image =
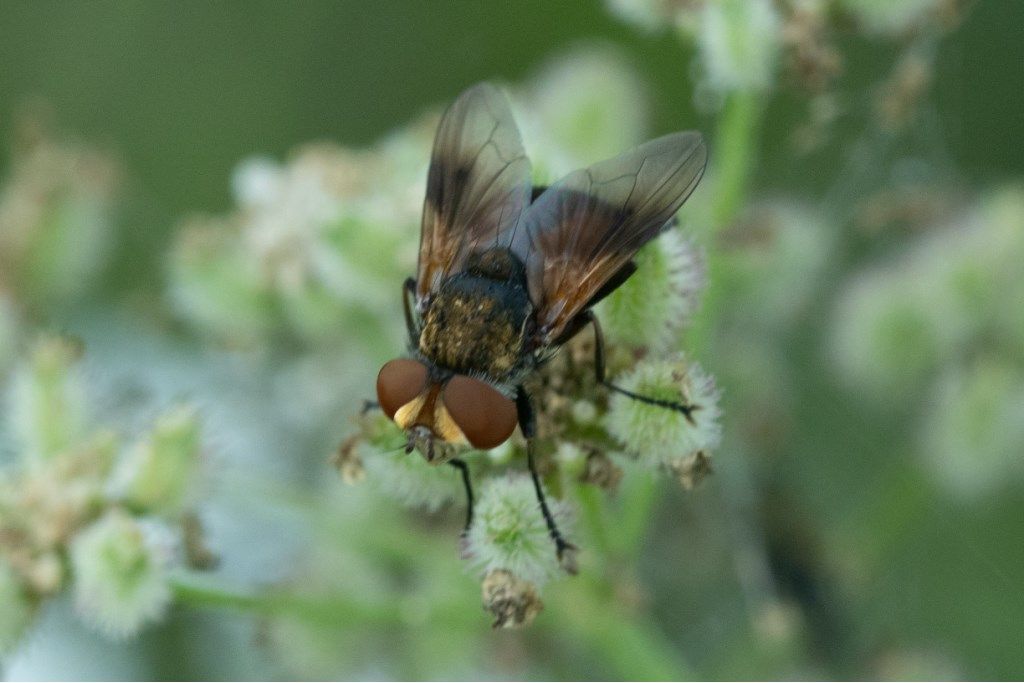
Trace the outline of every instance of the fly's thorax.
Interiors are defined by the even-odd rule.
[[[525,286],[517,280],[499,280],[469,272],[464,272],[450,278],[441,286],[424,315],[423,325],[419,340],[419,352],[433,363],[459,373],[484,375],[500,382],[520,373],[532,364],[532,358],[526,347],[526,338],[530,331],[532,308]]]
[[[526,282],[526,269],[522,262],[514,255],[510,249],[503,247],[495,247],[469,256],[465,265],[465,271],[470,274],[498,281],[506,282],[513,286]]]

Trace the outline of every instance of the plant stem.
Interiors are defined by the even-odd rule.
[[[637,468],[623,487],[622,500],[618,521],[614,526],[614,546],[616,551],[627,557],[637,556],[647,537],[647,530],[651,522],[652,511],[661,497],[663,489],[656,477],[651,472]]]
[[[598,555],[607,558],[613,551],[609,538],[607,523],[607,516],[604,512],[604,504],[595,486],[591,485],[579,485],[574,488],[581,517],[586,533]]]
[[[728,274],[716,242],[721,233],[735,221],[747,201],[751,172],[756,165],[758,133],[762,108],[757,93],[745,91],[734,91],[728,95],[717,127],[712,166],[714,185],[714,198],[711,205],[709,223],[697,231],[713,256],[709,258],[707,276],[709,284],[704,296],[703,313],[696,317],[686,336],[684,350],[697,357],[703,357],[712,344],[713,331],[718,323],[717,313],[729,294]]]
[[[761,108],[757,94],[747,91],[734,91],[727,97],[717,129],[716,140],[717,147],[715,159],[715,200],[712,207],[712,230],[717,233],[734,221],[746,201],[750,176],[757,159],[756,148]]]
[[[553,607],[548,611],[557,631],[572,634],[586,643],[608,668],[599,678],[630,680],[681,680],[693,678],[693,674],[675,646],[655,628],[637,619],[626,610],[616,605],[614,596],[603,582],[581,577],[562,586],[557,594],[552,596]]]
[[[225,586],[209,579],[189,574],[179,574],[172,579],[172,587],[176,601],[193,607],[227,609],[263,616],[293,616],[313,623],[342,625],[361,622],[378,623],[395,622],[399,617],[398,608],[391,605],[365,602],[334,594],[327,596],[307,596],[275,590],[267,590],[262,592]]]

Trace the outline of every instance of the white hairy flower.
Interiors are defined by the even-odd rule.
[[[111,636],[124,637],[137,633],[144,625],[161,618],[171,601],[171,592],[164,569],[168,559],[139,522],[122,511],[112,510],[75,537],[70,548],[74,595],[76,608],[83,620]]]

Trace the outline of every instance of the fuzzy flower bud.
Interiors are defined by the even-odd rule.
[[[36,344],[28,361],[16,371],[9,398],[11,428],[28,462],[38,463],[54,457],[69,448],[84,432],[86,411],[82,383],[76,364],[80,355],[79,346],[61,338],[45,338]]]
[[[560,566],[553,543],[539,505],[531,478],[524,475],[509,475],[491,479],[484,484],[474,510],[474,519],[466,539],[467,553],[474,565],[486,572],[505,570],[519,579],[535,586],[540,586],[560,573]],[[569,514],[565,504],[548,496],[548,505],[561,530],[565,533],[565,518]]]
[[[988,192],[981,200],[978,213],[979,223],[984,226],[976,242],[979,246],[961,257],[964,261],[958,274],[956,289],[964,303],[964,310],[983,311],[979,299],[990,302],[994,323],[1020,347],[1024,347],[1024,306],[1020,305],[1024,298],[1024,278],[1020,277],[1020,265],[1024,260],[1024,187],[1015,185]]]
[[[640,142],[647,124],[647,98],[629,65],[614,51],[589,48],[574,52],[550,64],[539,76],[525,97],[516,118],[522,123],[527,151],[535,168],[535,178],[542,184],[549,183],[566,173],[604,158],[609,158]]]
[[[128,452],[115,473],[113,488],[127,504],[136,509],[171,515],[179,513],[188,501],[190,491],[195,483],[200,463],[200,429],[195,411],[189,406],[181,406],[159,418],[151,433]]]
[[[845,289],[836,306],[831,349],[837,371],[852,385],[876,396],[898,398],[914,390],[977,332],[971,328],[979,322],[979,312],[987,320],[987,308],[1000,298],[1001,288],[993,275],[1000,270],[985,252],[991,251],[986,235],[969,224],[929,235],[897,262],[862,272]]]
[[[648,347],[657,351],[668,350],[675,345],[679,333],[699,306],[701,293],[706,283],[706,270],[703,256],[693,244],[681,236],[678,230],[671,229],[644,247],[636,255],[637,271],[621,286],[600,304],[599,313],[603,329],[609,341],[635,347]]]
[[[699,36],[701,51],[710,87],[721,92],[740,91],[762,91],[772,84],[781,38],[779,19],[771,0],[708,0],[704,7]]]
[[[196,220],[184,227],[171,259],[171,297],[176,308],[198,326],[235,344],[250,344],[267,333],[275,321],[273,300],[256,263],[247,257],[227,224]]]
[[[976,500],[984,494],[1024,476],[1024,462],[1021,458],[1021,446],[1024,442],[1024,374],[1018,364],[997,357],[983,357],[966,368],[957,368],[947,372],[939,381],[930,413],[925,419],[921,435],[922,453],[930,465],[936,480],[953,495],[964,500]]]
[[[625,376],[616,382],[622,389],[655,399],[695,406],[689,418],[682,412],[661,406],[645,403],[620,394],[612,396],[606,423],[609,431],[633,455],[641,462],[652,467],[672,468],[698,451],[710,452],[719,444],[721,437],[719,394],[713,378],[696,363],[689,363],[680,355],[670,360],[644,360]]]
[[[66,302],[86,291],[85,285],[102,264],[108,247],[119,171],[115,162],[101,152],[52,139],[39,119],[21,121],[20,144],[12,156],[9,176],[0,190],[0,282],[13,285],[26,300],[41,304]]]
[[[123,512],[112,510],[77,536],[71,544],[70,557],[74,580],[75,607],[86,622],[111,636],[124,637],[134,634],[145,624],[159,618],[165,611],[171,599],[171,593],[165,574],[165,559],[140,524]]]

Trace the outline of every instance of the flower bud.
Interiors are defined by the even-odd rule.
[[[957,259],[958,252],[969,250],[971,243],[967,231],[939,232],[930,235],[896,263],[859,273],[841,294],[835,310],[830,350],[837,370],[851,385],[874,396],[898,399],[919,388],[924,380],[947,360],[955,356],[957,350],[971,334],[976,312],[970,309],[987,305],[988,297],[978,297],[976,291],[993,290],[989,270],[979,267],[980,255],[974,261]]]
[[[710,86],[721,93],[736,90],[749,91],[762,91],[772,84],[781,38],[779,19],[771,0],[707,0],[704,6],[699,36],[701,52]]]
[[[517,119],[522,125],[527,153],[544,183],[548,183],[575,169],[618,154],[642,141],[647,122],[647,98],[631,68],[618,54],[610,50],[589,48],[576,51],[550,64],[534,82],[517,113]]]
[[[181,236],[172,254],[170,267],[171,273],[170,292],[174,306],[194,324],[212,335],[234,344],[252,344],[267,334],[276,320],[273,299],[256,263],[246,257],[231,227],[222,221],[195,219],[181,230]]]
[[[483,486],[474,509],[474,519],[466,539],[466,550],[471,562],[485,572],[504,570],[521,580],[538,587],[561,573],[554,542],[551,537],[537,499],[532,480],[529,476],[512,474],[488,480]],[[561,530],[565,532],[564,519],[567,515],[567,507],[561,501],[548,497],[548,506]]]
[[[643,360],[628,374],[615,383],[622,388],[639,395],[677,404],[694,406],[689,416],[678,410],[648,403],[617,393],[612,396],[606,422],[609,432],[639,461],[651,467],[671,467],[681,459],[700,451],[710,452],[719,444],[721,437],[719,394],[713,378],[702,370],[699,364],[686,362],[681,354],[669,360]]]
[[[634,257],[638,270],[622,285],[600,304],[599,313],[603,331],[610,342],[661,351],[673,348],[676,344],[679,333],[699,306],[701,293],[706,283],[706,270],[703,256],[693,244],[681,236],[678,230],[671,229],[642,248]]]
[[[177,515],[187,503],[195,485],[200,464],[200,427],[194,408],[187,406],[180,406],[158,419],[152,431],[128,452],[115,473],[112,488],[131,508],[166,515]]]
[[[138,522],[122,511],[112,510],[79,534],[72,542],[70,549],[75,605],[83,620],[111,636],[124,637],[134,634],[145,624],[161,617],[172,598],[165,572],[166,559]]]
[[[0,264],[4,280],[12,282],[23,299],[38,304],[66,303],[87,291],[87,282],[101,267],[107,253],[113,226],[114,200],[118,184],[119,169],[113,160],[101,152],[51,139],[39,121],[24,121],[22,128],[31,131],[12,157],[9,176],[0,191]]]
[[[951,368],[940,379],[921,432],[921,451],[939,484],[954,496],[967,501],[977,500],[983,495],[1024,477],[1024,463],[1021,459],[1021,446],[1024,442],[1024,373],[1017,363],[994,356],[980,358],[965,368]]]
[[[959,253],[964,262],[958,290],[971,292],[975,295],[965,300],[965,307],[972,311],[986,310],[979,298],[991,305],[994,324],[1019,347],[1024,347],[1024,306],[1019,304],[1024,298],[1024,279],[1020,275],[1020,265],[1024,260],[1024,186],[1014,185],[990,191],[981,199],[978,214],[979,222],[983,227],[975,241],[979,247],[968,254]],[[988,278],[982,278],[982,273],[988,274]],[[969,265],[974,264],[973,272]]]
[[[25,458],[31,463],[39,463],[52,458],[68,449],[84,434],[86,412],[83,386],[77,365],[81,349],[69,340],[53,337],[41,339],[35,346],[27,362],[16,371],[9,398],[11,428]]]

